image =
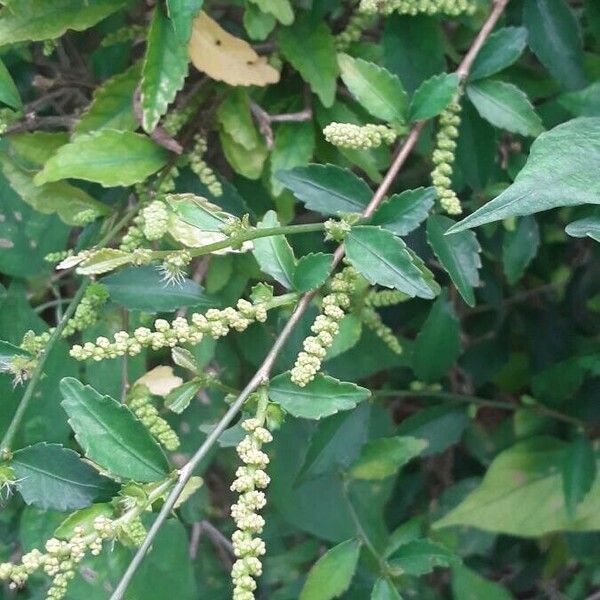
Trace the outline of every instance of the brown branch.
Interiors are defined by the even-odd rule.
[[[34,131],[38,129],[55,128],[65,128],[69,129],[77,122],[77,117],[71,115],[57,116],[46,116],[40,117],[33,114],[25,116],[25,120],[11,125],[6,129],[5,134]]]
[[[273,144],[273,138],[272,123],[285,122],[302,122],[312,119],[313,113],[311,106],[307,106],[301,111],[290,113],[270,114],[253,101],[250,101],[250,109],[258,124],[260,132],[265,138],[268,148],[271,148]]]

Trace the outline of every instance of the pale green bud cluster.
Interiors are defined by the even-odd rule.
[[[168,228],[169,212],[165,203],[161,200],[154,200],[147,206],[143,208],[141,213],[143,220],[142,232],[148,241],[160,240],[167,232]]]
[[[37,365],[37,359],[22,355],[12,355],[8,360],[0,362],[0,371],[9,373],[13,378],[13,385],[16,386],[22,384],[30,378]]]
[[[138,547],[142,544],[148,532],[139,517],[119,526],[118,535],[119,541]]]
[[[333,122],[326,126],[323,131],[325,138],[328,142],[341,148],[354,149],[369,149],[378,147],[382,144],[390,145],[394,142],[397,136],[396,132],[386,125],[368,124],[363,126],[347,123],[339,123]]]
[[[144,347],[156,350],[187,343],[198,344],[206,334],[215,339],[225,336],[232,329],[241,332],[254,322],[265,322],[269,305],[263,302],[254,303],[241,299],[237,302],[237,308],[230,307],[223,309],[209,309],[205,314],[199,313],[192,314],[190,321],[182,317],[178,317],[171,323],[163,319],[157,319],[154,324],[154,331],[146,327],[139,327],[131,334],[125,331],[115,333],[112,341],[102,336],[97,338],[95,343],[87,342],[82,345],[74,345],[69,353],[74,359],[82,361],[88,359],[99,361],[127,355],[134,356],[140,353]]]
[[[461,107],[458,95],[439,116],[439,129],[436,139],[436,145],[432,159],[435,167],[431,175],[433,184],[436,189],[441,208],[450,215],[458,215],[462,213],[460,201],[451,186],[451,178],[457,145],[456,140],[459,134],[460,116]]]
[[[95,220],[99,216],[98,212],[90,208],[91,209],[86,209],[79,212],[75,215],[73,219],[75,222],[74,224],[78,226],[83,226],[87,225]]]
[[[78,331],[81,331],[95,324],[98,318],[99,309],[105,304],[109,297],[107,287],[100,283],[92,283],[86,290],[83,298],[77,307],[73,316],[67,323],[62,333],[62,337],[67,337]]]
[[[0,109],[0,136],[4,134],[7,131],[8,127],[18,120],[20,113],[9,108]]]
[[[150,392],[146,386],[142,384],[138,384],[133,387],[128,396],[127,403],[129,407],[135,415],[149,431],[152,436],[168,451],[176,451],[180,445],[179,437],[166,420],[160,416],[158,411],[153,404]]]
[[[263,573],[260,558],[266,551],[264,542],[258,535],[262,533],[265,522],[259,511],[266,505],[266,496],[262,490],[266,488],[270,480],[265,469],[269,462],[268,455],[261,449],[264,444],[272,441],[272,435],[264,426],[264,418],[249,418],[242,423],[242,428],[248,433],[237,447],[237,452],[244,465],[236,470],[236,478],[229,489],[239,494],[238,502],[231,506],[231,515],[236,523],[237,529],[232,536],[233,551],[237,559],[232,568],[231,575],[234,587],[232,600],[254,600],[257,585],[255,579]]]
[[[46,595],[47,600],[59,600],[65,596],[68,584],[75,577],[75,567],[85,556],[89,552],[93,555],[97,555],[101,552],[103,540],[113,539],[117,532],[113,521],[104,516],[100,516],[95,519],[93,526],[94,533],[86,535],[83,527],[75,527],[73,535],[68,541],[51,538],[45,543],[45,553],[35,549],[23,555],[19,564],[0,563],[0,581],[9,581],[9,588],[16,589],[24,586],[31,574],[41,569],[52,579],[52,584]]]
[[[57,41],[54,39],[45,39],[42,43],[42,52],[45,57],[48,57],[52,55],[56,49],[57,45]]]
[[[381,317],[377,311],[369,307],[364,307],[361,313],[361,321],[381,339],[395,354],[402,354],[402,348],[397,338],[394,334],[390,327],[383,323]]]
[[[186,250],[182,250],[169,254],[163,261],[160,268],[163,275],[163,280],[168,284],[182,285],[186,274],[185,268],[192,262],[192,256],[190,252]]]
[[[371,23],[371,16],[364,13],[356,12],[351,15],[351,16],[345,28],[335,38],[335,43],[337,52],[345,52],[351,44],[360,40],[363,32]]]
[[[373,14],[380,13],[386,15],[396,12],[400,14],[411,15],[424,14],[429,15],[442,14],[450,16],[457,16],[464,13],[471,14],[475,12],[477,3],[472,0],[361,0],[359,8],[360,11],[367,14]]]
[[[378,290],[372,289],[367,294],[365,298],[365,305],[373,307],[385,307],[395,305],[410,299],[410,297],[406,294],[397,290]]]
[[[213,196],[218,197],[222,195],[222,186],[211,167],[205,162],[204,157],[208,147],[206,139],[199,134],[194,137],[195,144],[189,155],[190,165],[191,170],[198,176],[200,180],[208,189]]]
[[[326,239],[327,241],[332,240],[341,243],[344,241],[347,235],[351,230],[351,224],[342,218],[342,220],[328,219],[325,223]]]
[[[60,262],[64,260],[68,257],[73,255],[73,249],[67,250],[48,253],[44,258],[45,261],[51,263],[56,263]]]
[[[291,381],[302,388],[312,381],[321,368],[321,364],[339,331],[339,323],[350,306],[351,296],[355,289],[358,274],[353,267],[347,267],[334,276],[330,284],[331,293],[324,297],[322,301],[321,312],[314,321],[311,330],[315,335],[307,337],[303,343],[303,351],[299,353],[291,373]]]
[[[101,47],[107,47],[115,44],[122,43],[139,39],[144,39],[146,35],[146,27],[134,24],[134,25],[125,26],[117,30],[106,35],[101,42]]]

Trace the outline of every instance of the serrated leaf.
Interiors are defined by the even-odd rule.
[[[313,92],[317,95],[324,106],[328,107],[333,104],[335,96],[338,67],[336,59],[335,39],[326,23],[322,20],[317,21],[308,14],[300,12],[292,26],[280,29],[278,37],[280,51],[285,59],[299,72],[301,76],[310,86]]]
[[[530,48],[555,79],[568,89],[577,89],[585,86],[584,59],[582,37],[577,17],[569,5],[565,0],[526,0],[523,9],[523,21],[528,30]]]
[[[410,108],[410,121],[427,120],[439,114],[451,103],[457,92],[460,81],[458,75],[454,73],[443,73],[434,76],[423,82],[416,90],[411,101]]]
[[[594,449],[589,439],[581,433],[567,446],[562,464],[562,486],[565,502],[566,511],[570,518],[575,517],[577,507],[590,491],[596,479],[597,471],[596,459]]]
[[[372,191],[365,182],[349,170],[333,165],[311,164],[305,167],[299,167],[286,171],[278,171],[275,177],[311,210],[327,215],[336,215],[340,213],[358,212],[362,213],[372,196]]]
[[[105,187],[128,186],[142,181],[165,165],[168,155],[167,151],[153,142],[146,136],[137,133],[104,129],[94,133],[78,136],[71,142],[59,148],[55,155],[50,158],[33,180],[36,185],[68,178],[75,178],[99,183]]]
[[[63,378],[59,384],[63,397],[62,405],[69,417],[69,423],[74,430],[76,439],[87,457],[101,465],[106,471],[116,476],[141,482],[157,481],[164,478],[169,471],[169,464],[160,447],[147,430],[126,406],[107,396],[103,396],[89,386],[85,386],[75,378]]]
[[[352,539],[337,545],[324,554],[311,568],[299,596],[299,600],[329,600],[339,597],[349,587],[357,566],[360,552],[360,544],[358,540]]]
[[[496,31],[489,37],[477,55],[469,74],[469,80],[473,81],[491,76],[511,65],[520,57],[527,44],[528,33],[526,27],[505,27]]]
[[[294,20],[294,11],[289,0],[249,0],[258,6],[261,11],[273,15],[282,25],[291,25]]]
[[[171,391],[165,399],[165,405],[168,409],[177,414],[181,414],[189,405],[203,385],[195,380],[187,382]]]
[[[370,600],[402,600],[402,598],[398,592],[392,584],[383,578],[379,578],[376,582],[373,588],[371,593]]]
[[[424,266],[418,265],[402,240],[396,237],[390,232],[377,227],[369,226],[358,226],[352,228],[345,241],[346,254],[349,261],[370,283],[396,289],[405,293],[411,297],[419,297],[430,299],[435,297],[437,290],[425,276],[430,273]]]
[[[294,270],[292,280],[294,289],[301,292],[306,292],[317,288],[323,285],[327,279],[331,271],[333,255],[321,253],[310,253],[300,258],[297,263]]]
[[[257,146],[249,150],[239,143],[222,129],[219,129],[219,138],[223,152],[230,166],[239,174],[249,179],[256,180],[261,177],[265,163],[268,157],[268,148],[262,138]]]
[[[168,14],[179,43],[183,45],[187,44],[191,36],[193,20],[196,17],[203,5],[204,0],[166,0]]]
[[[80,262],[77,268],[77,273],[85,275],[94,275],[103,274],[114,270],[121,266],[131,263],[132,257],[130,253],[120,250],[112,248],[104,248],[93,252],[91,256]],[[68,268],[73,265],[65,264],[68,260],[59,264],[57,268]]]
[[[368,223],[388,230],[397,235],[402,236],[406,235],[419,226],[425,219],[433,206],[436,195],[435,187],[424,188],[421,187],[413,190],[406,190],[399,194],[394,194],[386,201],[382,203]]]
[[[260,57],[247,42],[230,34],[204,12],[200,12],[194,21],[189,46],[189,55],[192,62],[197,69],[207,74],[210,78],[233,85],[251,85],[264,86],[279,81],[279,72],[267,63],[267,57]]]
[[[188,57],[186,45],[181,43],[171,23],[159,5],[155,8],[147,39],[147,47],[143,63],[140,90],[141,94],[140,99],[142,110],[142,125],[145,131],[149,133],[154,130],[159,120],[182,87],[188,71]]]
[[[13,108],[18,109],[23,105],[17,88],[8,70],[0,59],[0,102],[2,102]]]
[[[542,134],[534,141],[526,164],[516,177],[514,183],[497,197],[451,228],[447,233],[452,233],[509,217],[528,215],[560,206],[570,206],[587,203],[600,205],[600,181],[597,176],[600,169],[600,118],[578,118],[562,124],[549,131]]]
[[[526,216],[519,219],[514,229],[510,231],[505,232],[502,249],[503,267],[508,281],[511,285],[516,283],[520,279],[527,267],[535,257],[539,248],[540,240],[539,228],[534,217],[530,216]]]
[[[203,310],[220,305],[218,301],[206,294],[201,286],[193,280],[188,279],[170,284],[164,281],[162,274],[156,266],[136,267],[132,266],[103,278],[101,281],[107,288],[113,301],[131,310],[139,310],[150,313],[171,312],[183,307],[193,307]],[[148,290],[152,290],[151,295]]]
[[[461,503],[433,525],[434,529],[458,525],[466,525],[485,530],[523,537],[537,537],[561,530],[582,531],[600,529],[600,481],[596,480],[590,491],[576,509],[575,518],[570,518],[566,510],[561,475],[566,445],[561,441],[548,437],[535,437],[519,443],[500,453],[490,465],[480,486],[468,495]]]
[[[87,134],[103,128],[127,131],[134,131],[138,126],[133,110],[133,95],[138,84],[141,71],[141,63],[138,62],[122,73],[116,75],[105,82],[95,90],[92,102],[84,112],[74,129],[77,134]]]
[[[389,565],[393,571],[405,575],[420,576],[431,572],[437,567],[448,567],[456,563],[460,563],[460,559],[449,550],[440,544],[426,539],[422,539],[409,542],[401,546],[388,560]]]
[[[38,443],[15,452],[10,464],[17,478],[17,487],[26,503],[47,510],[67,511],[87,507],[97,500],[108,499],[117,492],[118,486],[109,479],[100,475],[93,467],[82,461],[77,453],[58,444]]]
[[[349,475],[355,479],[374,480],[383,479],[393,475],[413,458],[419,455],[427,447],[428,441],[407,436],[397,436],[388,438],[382,438],[369,442],[362,448],[360,456],[350,469]]]
[[[408,97],[398,77],[382,67],[359,58],[357,59],[343,53],[338,55],[338,63],[340,67],[341,77],[347,88],[361,105],[372,115],[381,120],[398,123],[403,123],[406,119],[408,104]]]
[[[513,596],[509,593],[507,589],[498,583],[485,579],[475,572],[462,565],[454,565],[452,568],[452,591],[454,600],[513,600]]]
[[[217,119],[220,125],[227,134],[233,140],[247,150],[252,150],[260,145],[262,141],[251,114],[249,96],[245,90],[233,88],[217,110]]]
[[[583,218],[570,223],[566,226],[565,230],[567,234],[573,237],[589,237],[600,243],[600,215]]]
[[[291,381],[289,373],[283,373],[272,380],[269,386],[269,396],[272,401],[278,404],[287,412],[296,417],[311,419],[320,419],[331,415],[343,410],[349,410],[370,396],[369,390],[348,382],[342,382],[332,377],[321,374],[318,374],[312,382],[303,387],[299,387]]]
[[[53,182],[40,185],[34,185],[34,172],[21,168],[6,155],[0,155],[0,162],[3,172],[13,189],[18,193],[22,200],[40,212],[46,214],[52,214],[56,213],[63,222],[69,225],[82,225],[78,217],[82,214],[98,217],[111,213],[109,207],[97,201],[84,191],[64,181]]]
[[[127,0],[95,0],[82,6],[81,0],[54,0],[50,2],[46,0],[18,0],[3,8],[0,12],[0,45],[29,41],[41,41],[58,37],[65,33],[69,29],[80,31],[87,29],[125,5]]]
[[[449,228],[455,224],[453,220],[442,215],[432,215],[427,222],[427,240],[432,249],[466,303],[470,306],[475,306],[475,297],[473,288],[480,286],[479,270],[481,266],[480,253],[481,249],[474,232],[463,232],[450,236],[444,235]]]
[[[447,291],[445,289],[436,300],[432,306],[429,314],[415,341],[413,356],[413,369],[420,380],[431,382],[436,381],[442,378],[459,357],[461,351],[460,336],[460,324],[451,304],[448,299]]]
[[[293,286],[292,280],[296,266],[296,260],[292,249],[284,235],[274,235],[255,239],[253,253],[262,271],[266,273],[290,290]],[[280,226],[277,216],[274,210],[269,210],[257,225],[257,229],[266,229]]]
[[[481,116],[496,127],[527,136],[535,137],[544,131],[542,121],[535,111],[526,94],[516,86],[512,84],[494,80],[484,80],[467,85],[467,95]]]

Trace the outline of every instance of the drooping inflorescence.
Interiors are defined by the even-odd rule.
[[[394,353],[401,354],[402,352],[402,346],[393,332],[382,320],[381,317],[377,311],[371,307],[365,306],[361,312],[361,321],[381,339]]]
[[[458,197],[451,186],[451,178],[457,143],[459,132],[461,106],[458,94],[439,117],[439,128],[436,139],[436,145],[432,159],[435,167],[431,174],[432,182],[436,189],[441,208],[450,215],[457,215],[462,213],[462,208]]]
[[[236,524],[237,528],[232,537],[233,550],[237,559],[232,568],[231,575],[234,587],[232,600],[255,600],[254,592],[257,586],[255,579],[262,574],[261,556],[265,554],[265,543],[259,536],[262,532],[265,522],[259,511],[266,505],[266,497],[264,491],[270,481],[265,469],[269,462],[268,455],[260,449],[263,445],[272,441],[272,435],[265,427],[264,410],[258,409],[256,417],[242,421],[242,428],[248,433],[237,446],[237,452],[244,465],[237,469],[236,478],[231,486],[231,490],[239,494],[238,500],[231,508],[231,514]]]
[[[472,14],[476,9],[476,3],[472,0],[361,0],[359,7],[360,11],[367,14],[374,14],[378,13],[388,15],[395,11],[400,14],[411,15],[424,14],[429,15],[442,14],[450,16],[456,16],[462,14]]]
[[[331,293],[324,297],[322,301],[321,314],[317,316],[310,330],[316,335],[307,337],[303,343],[303,350],[299,353],[291,373],[291,379],[296,385],[303,387],[312,381],[321,368],[321,364],[333,342],[335,337],[339,331],[339,323],[350,306],[351,298],[358,276],[356,270],[352,267],[348,266],[334,276],[330,285]]]
[[[397,134],[393,129],[385,125],[369,124],[361,126],[348,123],[340,123],[332,122],[323,129],[323,133],[327,141],[332,144],[343,148],[354,149],[365,149],[376,148],[383,144],[388,145],[392,144],[396,140]]]
[[[365,297],[365,305],[373,307],[383,307],[396,305],[409,299],[411,297],[401,291],[388,289],[381,290],[371,289]]]
[[[150,241],[159,240],[167,233],[169,213],[166,204],[161,200],[155,200],[142,209],[142,219],[143,217],[142,231],[146,239]]]
[[[198,133],[194,138],[195,144],[193,148],[189,153],[190,165],[191,170],[198,176],[200,180],[215,197],[221,196],[223,192],[222,187],[213,170],[205,161],[204,156],[208,147],[206,138]]]
[[[350,17],[345,28],[335,37],[336,50],[339,52],[345,52],[351,44],[360,40],[363,32],[370,24],[372,20],[371,15],[363,13],[359,11],[355,11]]]

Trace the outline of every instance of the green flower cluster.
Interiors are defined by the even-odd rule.
[[[78,331],[81,331],[95,324],[98,318],[98,314],[101,307],[105,304],[109,297],[107,287],[100,283],[93,283],[88,286],[85,292],[84,296],[77,307],[73,316],[67,323],[62,333],[62,337],[67,337]]]
[[[359,10],[364,13],[369,14],[380,13],[386,15],[396,12],[400,14],[410,15],[425,14],[429,15],[442,14],[450,16],[456,16],[464,13],[471,14],[476,10],[476,2],[473,0],[361,0]]]
[[[342,123],[332,122],[323,129],[323,133],[327,141],[332,144],[342,148],[355,149],[367,149],[379,147],[382,144],[390,145],[394,142],[397,136],[396,132],[386,125],[368,124],[363,126],[347,123]]]
[[[21,113],[13,110],[9,108],[2,108],[0,111],[0,136],[4,134],[7,130],[10,125],[17,121]]]
[[[98,361],[126,355],[134,356],[140,353],[144,347],[155,350],[187,343],[198,344],[206,334],[215,339],[225,336],[232,329],[242,333],[251,323],[266,321],[269,304],[265,302],[252,303],[241,298],[237,303],[237,308],[230,307],[223,309],[210,309],[205,313],[192,313],[191,322],[182,317],[178,317],[171,323],[163,319],[156,319],[153,331],[145,327],[138,327],[131,336],[126,330],[115,333],[112,341],[102,336],[97,338],[95,343],[88,342],[83,345],[75,345],[71,348],[70,355],[77,360],[92,359]]]
[[[345,52],[352,43],[359,41],[364,30],[370,25],[372,20],[370,15],[356,11],[352,14],[346,26],[335,38],[335,43],[337,52]]]
[[[163,280],[169,284],[174,283],[172,284],[182,285],[186,274],[185,270],[192,260],[192,254],[187,250],[183,250],[171,253],[163,260],[160,269],[163,275]]]
[[[165,203],[161,200],[155,200],[141,210],[142,219],[142,233],[147,240],[152,241],[161,239],[168,231],[169,212]]]
[[[367,294],[365,298],[365,305],[373,307],[386,307],[395,305],[410,299],[410,296],[397,290],[378,290],[372,289]]]
[[[208,189],[213,196],[218,197],[222,195],[222,186],[211,167],[203,160],[208,147],[206,138],[199,134],[194,137],[195,144],[189,155],[190,165],[191,170],[198,176],[200,180]]]
[[[113,32],[107,34],[102,40],[101,47],[106,47],[139,39],[144,39],[146,35],[146,26],[138,25],[133,24],[120,28]]]
[[[265,554],[265,543],[258,535],[263,531],[265,520],[258,512],[266,505],[266,497],[263,491],[268,485],[270,480],[265,469],[269,462],[267,454],[261,450],[263,444],[272,442],[272,435],[264,426],[265,418],[257,417],[244,420],[241,427],[248,433],[237,447],[237,452],[244,465],[236,470],[236,478],[231,486],[231,490],[239,494],[238,500],[231,508],[231,515],[236,523],[237,529],[232,536],[233,551],[237,559],[232,568],[231,575],[234,587],[232,600],[254,600],[257,585],[255,579],[262,574],[262,565],[259,557]]]
[[[81,211],[77,213],[74,217],[75,224],[82,227],[92,222],[97,219],[99,215],[96,210],[89,208],[91,209],[86,209]]]
[[[291,373],[291,379],[296,385],[303,387],[310,383],[321,368],[321,364],[333,342],[335,337],[339,331],[339,323],[350,306],[351,296],[355,289],[358,274],[354,268],[349,266],[345,268],[334,276],[330,285],[331,293],[324,297],[322,301],[321,314],[317,316],[310,330],[316,335],[307,337],[303,343],[303,351],[299,353]]]
[[[101,553],[103,540],[114,539],[117,534],[117,529],[113,521],[104,516],[100,516],[95,519],[93,526],[93,533],[86,535],[83,527],[79,526],[74,528],[73,536],[68,541],[51,538],[45,543],[45,553],[35,549],[23,555],[19,564],[14,564],[9,562],[0,564],[0,581],[9,581],[9,588],[14,589],[22,587],[27,581],[30,575],[41,568],[52,580],[52,584],[46,595],[47,600],[59,600],[65,596],[68,584],[75,577],[75,567],[85,556],[89,551],[93,556]]]
[[[397,354],[402,354],[402,349],[400,343],[389,326],[383,323],[381,317],[377,311],[370,307],[365,307],[361,312],[361,321],[381,339],[391,350]]]
[[[119,526],[118,535],[120,542],[138,547],[142,544],[147,534],[146,528],[139,517]]]
[[[439,116],[439,123],[440,127],[436,139],[436,148],[433,153],[433,161],[435,167],[431,174],[432,182],[436,189],[440,205],[445,212],[451,215],[458,215],[462,213],[462,208],[457,195],[451,187],[451,178],[456,149],[456,140],[459,134],[460,117],[461,107],[458,95]]]
[[[137,384],[130,390],[127,400],[127,404],[135,415],[149,431],[152,436],[168,451],[176,451],[180,445],[179,437],[166,420],[160,416],[158,411],[152,403],[152,398],[149,390],[144,384]]]

